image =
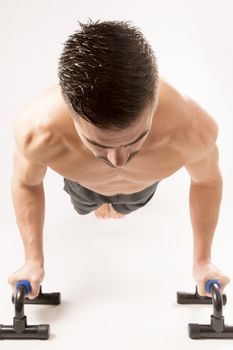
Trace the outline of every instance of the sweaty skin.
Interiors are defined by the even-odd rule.
[[[193,264],[193,274],[198,286],[198,290],[201,295],[208,295],[204,289],[205,281],[211,278],[219,279],[222,292],[230,279],[211,263],[211,245],[218,218],[222,189],[222,179],[218,164],[218,149],[215,142],[217,138],[218,128],[214,119],[192,99],[181,94],[161,77],[159,84],[157,106],[148,119],[146,114],[132,127],[119,133],[99,132],[88,123],[81,120],[79,124],[74,123],[73,115],[63,99],[59,85],[55,85],[44,92],[29,105],[17,118],[14,125],[15,148],[14,153],[14,167],[11,184],[13,201],[18,226],[23,240],[25,255],[25,264],[7,279],[12,286],[15,295],[17,280],[26,279],[30,281],[32,289],[29,299],[38,296],[40,284],[44,275],[43,230],[45,211],[43,180],[48,166],[65,178],[75,181],[88,188],[103,195],[128,194],[140,191],[154,183],[170,176],[184,166],[190,175],[190,210],[194,239]],[[102,145],[114,146],[110,149],[97,148],[83,139],[83,134]],[[128,148],[128,144],[137,139],[141,133],[150,128],[146,137]]]

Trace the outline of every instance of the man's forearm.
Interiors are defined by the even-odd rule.
[[[213,238],[218,220],[222,195],[222,189],[223,185],[222,178],[218,177],[214,183],[208,184],[191,184],[190,189],[189,198],[190,214],[193,231],[194,248],[193,253],[193,261],[194,265],[202,261],[207,261],[211,259],[211,247]]]
[[[26,261],[31,260],[39,263],[43,266],[44,262],[43,247],[43,231],[45,211],[45,204],[43,184],[36,186],[27,186],[16,182],[13,177],[11,185],[13,202],[15,210],[16,219],[24,245],[25,259]]]

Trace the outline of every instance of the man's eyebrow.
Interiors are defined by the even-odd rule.
[[[113,148],[115,147],[105,146],[107,145],[102,145],[94,141],[89,139],[82,133],[82,134],[87,141],[94,145],[104,148]],[[142,133],[137,139],[130,143],[126,145],[124,145],[124,147],[134,144],[144,137],[148,132],[150,130],[148,129]]]

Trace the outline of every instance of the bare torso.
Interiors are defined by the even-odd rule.
[[[187,100],[184,96],[180,94],[161,78],[159,103],[154,116],[151,130],[139,153],[123,168],[114,168],[110,167],[92,154],[81,141],[74,126],[72,117],[62,97],[59,85],[54,86],[45,92],[29,106],[27,112],[23,114],[23,122],[30,135],[30,149],[36,149],[37,145],[43,145],[40,158],[44,160],[47,166],[64,177],[73,180],[94,191],[104,195],[127,194],[139,191],[150,185],[171,175],[184,166],[192,149],[192,144],[199,141],[200,133],[198,129],[199,121],[192,117]]]

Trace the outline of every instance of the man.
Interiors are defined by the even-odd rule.
[[[29,298],[35,298],[39,292],[39,288],[44,276],[43,231],[45,207],[43,181],[48,166],[64,177],[64,189],[69,195],[75,210],[82,215],[95,211],[97,218],[121,218],[145,205],[152,197],[160,181],[170,176],[184,166],[190,176],[190,210],[194,239],[193,262],[193,275],[197,283],[200,295],[209,295],[203,286],[208,279],[215,278],[219,280],[222,292],[230,279],[211,262],[211,245],[218,218],[222,193],[222,179],[218,163],[218,149],[216,144],[218,126],[212,117],[190,98],[182,95],[166,81],[158,76],[158,71],[154,54],[150,46],[139,30],[125,22],[110,21],[101,22],[81,24],[81,29],[69,37],[65,44],[59,63],[59,84],[52,87],[43,93],[24,110],[16,121],[14,128],[14,135],[16,143],[14,154],[14,167],[12,179],[12,194],[17,223],[22,237],[25,253],[25,264],[8,278],[14,293],[17,280],[26,279],[30,281],[32,288]]]

